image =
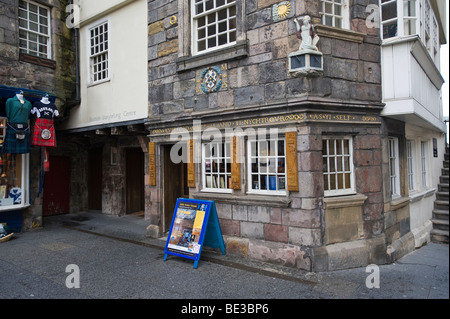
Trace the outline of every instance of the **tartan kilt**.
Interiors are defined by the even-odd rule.
[[[21,140],[16,139],[16,128],[12,126],[9,122],[7,126],[5,138],[2,149],[2,153],[11,154],[22,154],[30,152],[30,129],[28,124],[24,124],[25,139]]]
[[[37,118],[34,126],[33,133],[31,139],[31,145],[50,147],[56,147],[56,143],[55,130],[53,124],[53,120],[49,119]],[[42,138],[41,134],[44,129],[48,129],[51,133],[51,137],[47,140]]]

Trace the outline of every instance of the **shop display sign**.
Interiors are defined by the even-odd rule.
[[[187,199],[179,198],[176,205],[172,222],[166,243],[164,260],[166,260],[169,254],[194,260],[194,268],[197,268],[203,246],[207,246],[215,248],[220,248],[223,254],[225,254],[225,247],[214,201]]]

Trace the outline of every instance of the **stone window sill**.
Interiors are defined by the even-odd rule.
[[[37,65],[54,69],[56,69],[56,61],[39,57],[23,53],[21,53],[19,57],[19,59],[20,61],[29,63]]]
[[[247,45],[246,41],[242,41],[233,46],[228,47],[221,50],[216,51],[198,55],[186,57],[181,57],[177,59],[177,71],[180,72],[186,71],[197,68],[203,66],[208,66],[212,65],[229,60],[242,58],[248,56]]]
[[[212,200],[221,203],[237,205],[263,206],[277,207],[282,208],[288,208],[290,204],[291,200],[287,197],[283,196],[274,196],[272,197],[253,195],[238,196],[230,194],[208,193],[201,192],[203,193],[190,193],[191,197],[195,199]]]
[[[399,197],[391,200],[390,203],[390,209],[393,210],[397,210],[409,204],[410,199],[409,195],[408,197]]]
[[[325,37],[334,38],[353,42],[362,43],[366,35],[366,34],[359,32],[344,29],[333,27],[332,27],[325,25],[319,25],[315,26],[316,31],[320,38],[321,36]]]
[[[328,197],[323,199],[325,209],[330,208],[328,209],[336,208],[351,207],[355,207],[362,206],[365,201],[368,197],[362,194],[356,194],[354,195],[343,196],[333,197]]]
[[[413,203],[421,200],[424,198],[434,195],[436,191],[436,188],[432,188],[421,192],[418,192],[410,193],[409,199],[410,197],[410,202]]]

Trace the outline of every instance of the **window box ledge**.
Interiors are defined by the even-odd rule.
[[[418,192],[410,193],[409,198],[410,198],[410,202],[413,203],[421,200],[424,198],[434,195],[436,191],[436,188],[432,188],[421,192]]]
[[[406,206],[409,205],[410,199],[409,195],[408,197],[399,197],[391,200],[390,205],[390,210],[394,210],[394,211]]]
[[[323,200],[325,209],[330,209],[348,207],[355,207],[362,206],[368,197],[362,194],[354,194],[356,195],[341,196],[324,198]]]
[[[1,206],[0,207],[0,212],[4,212],[4,211],[8,212],[9,211],[14,211],[23,210],[31,206],[30,204],[16,204],[18,205]]]
[[[20,53],[19,59],[20,61],[37,65],[53,69],[56,69],[56,61],[44,58],[31,55],[30,54]]]
[[[366,34],[359,32],[343,29],[329,26],[325,25],[316,25],[315,28],[318,35],[320,36],[339,39],[358,43],[363,43]]]
[[[252,195],[238,196],[230,194],[206,193],[191,193],[190,196],[195,199],[209,200],[221,203],[237,205],[258,206],[266,206],[284,208],[288,208],[291,201],[288,197],[282,196],[277,197],[273,196],[269,197],[265,196]]]
[[[228,47],[215,51],[193,56],[185,57],[181,57],[177,59],[177,71],[180,72],[191,70],[199,67],[208,65],[212,65],[229,60],[242,58],[248,56],[247,43],[246,41],[241,41],[235,45]]]

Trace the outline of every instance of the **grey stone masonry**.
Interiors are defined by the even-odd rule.
[[[202,184],[203,162],[190,166],[191,178],[196,177],[187,196],[216,201],[221,226],[229,252],[252,258],[293,266],[309,270],[325,270],[334,268],[332,263],[346,265],[348,260],[367,261],[385,260],[384,216],[381,150],[381,118],[382,103],[379,29],[367,27],[365,8],[370,4],[378,4],[377,0],[350,0],[347,8],[349,20],[340,28],[321,24],[322,2],[317,0],[297,0],[293,1],[265,0],[236,1],[236,42],[227,46],[195,55],[193,37],[202,31],[195,28],[189,1],[149,0],[148,43],[149,116],[146,125],[150,139],[157,147],[175,142],[169,138],[173,129],[192,127],[194,120],[226,132],[227,127],[281,127],[281,134],[290,137],[290,160],[295,152],[297,157],[285,164],[299,184],[284,192],[266,194],[251,187],[252,168],[244,162],[238,167],[240,187],[212,192]],[[342,138],[352,136],[352,196],[325,196],[323,142],[326,135]],[[290,72],[289,54],[298,51],[300,44],[294,19],[309,14],[319,39],[318,49],[323,55],[323,69],[313,73]],[[167,213],[163,211],[164,183],[160,172],[155,183],[148,190],[151,195],[151,210],[147,217],[152,221],[152,233],[158,234],[164,231],[161,221]],[[248,159],[248,145],[243,137],[238,143],[239,156]],[[193,151],[201,158],[201,144],[196,140]],[[164,160],[156,158],[155,169],[162,171]]]
[[[216,112],[225,109],[240,109],[250,107],[270,107],[274,104],[292,104],[293,99],[306,96],[326,97],[330,99],[354,101],[368,104],[381,102],[381,82],[379,30],[368,28],[365,23],[366,15],[364,9],[369,4],[378,2],[369,0],[350,1],[349,13],[350,17],[349,29],[341,29],[321,25],[318,1],[290,1],[290,10],[286,17],[276,21],[273,17],[273,6],[281,1],[256,0],[237,2],[238,36],[236,45],[197,56],[191,54],[191,25],[189,6],[178,1],[148,1],[149,9],[148,27],[149,77],[149,124],[161,118],[168,118],[189,116],[198,111]],[[288,71],[288,54],[297,50],[299,44],[293,19],[308,13],[312,18],[320,37],[319,49],[324,55],[324,68],[323,75],[317,78],[297,77]],[[213,66],[221,67],[224,73],[223,84],[217,92],[205,93],[200,88],[200,75],[204,69]]]
[[[24,55],[19,50],[19,22],[18,1],[0,0],[0,84],[3,85],[43,91],[57,96],[56,104],[59,109],[60,114],[64,114],[64,110],[67,104],[69,104],[75,89],[75,58],[73,33],[66,27],[65,22],[66,15],[65,9],[69,2],[68,0],[47,0],[39,1],[39,4],[45,6],[50,11],[51,19],[51,41],[52,45],[51,56],[47,59]]]

